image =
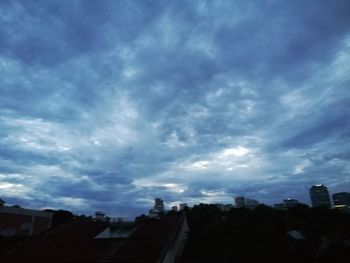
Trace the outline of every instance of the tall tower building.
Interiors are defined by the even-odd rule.
[[[154,209],[156,209],[160,212],[164,212],[164,203],[162,199],[160,198],[155,198]]]
[[[312,205],[312,207],[326,206],[326,207],[330,208],[331,206],[330,198],[328,190],[324,185],[313,185],[309,190],[310,197]]]

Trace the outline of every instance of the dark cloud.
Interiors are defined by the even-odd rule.
[[[112,215],[132,215],[147,211],[155,197],[162,197],[168,205],[184,202],[192,204],[202,202],[232,202],[232,196],[243,195],[269,203],[278,202],[287,197],[294,197],[308,203],[307,188],[313,183],[325,183],[333,191],[344,189],[343,185],[349,185],[349,91],[350,6],[347,0],[325,1],[216,2],[177,1],[165,4],[161,1],[104,1],[97,4],[92,1],[40,1],[33,3],[22,1],[2,1],[0,11],[0,185],[4,200],[30,207],[51,207],[71,209],[77,213],[92,213],[97,210],[104,210]]]
[[[344,102],[338,102],[331,105],[321,111],[321,116],[317,116],[317,118],[313,124],[309,124],[309,127],[301,128],[298,133],[286,142],[285,145],[287,148],[294,147],[310,147],[310,145],[321,142],[328,139],[333,139],[341,141],[343,139],[348,139],[350,135],[350,125],[346,120],[350,118],[349,114],[350,110],[349,106]]]

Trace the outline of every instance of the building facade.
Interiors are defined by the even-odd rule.
[[[48,212],[26,209],[18,207],[6,206],[3,203],[0,207],[0,236],[30,236],[34,235],[39,234],[51,228],[52,220],[52,213]]]
[[[340,192],[332,195],[333,199],[334,206],[345,206],[350,207],[350,193],[348,192]]]
[[[160,212],[164,212],[164,201],[160,198],[155,198],[154,207],[154,209],[156,209]]]
[[[325,206],[329,208],[331,207],[330,195],[329,194],[327,187],[323,185],[313,185],[309,190],[310,197],[312,206],[313,207]]]

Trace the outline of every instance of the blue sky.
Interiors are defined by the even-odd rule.
[[[66,209],[78,213],[91,214],[100,209],[113,216],[131,216],[148,211],[155,197],[161,197],[168,206],[181,203],[233,203],[233,196],[242,195],[271,205],[289,196],[309,204],[308,189],[313,184],[324,183],[332,192],[350,191],[350,2],[346,0],[298,1],[66,1],[0,1],[0,197],[9,203],[40,209],[48,207]]]

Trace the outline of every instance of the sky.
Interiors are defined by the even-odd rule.
[[[350,2],[346,0],[244,1],[153,1],[142,0],[118,1],[11,1],[1,0],[0,5],[0,197],[8,203],[35,209],[51,208],[68,210],[78,214],[92,214],[100,209],[110,216],[132,216],[149,211],[156,197],[163,198],[167,208],[180,203],[233,203],[233,197],[241,195],[271,205],[289,197],[310,205],[308,190],[313,184],[325,184],[332,193],[350,190]]]

